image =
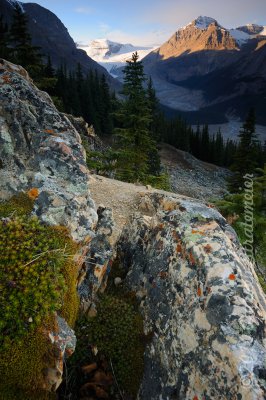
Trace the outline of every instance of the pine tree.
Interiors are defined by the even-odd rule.
[[[37,84],[38,88],[49,93],[52,97],[55,97],[56,92],[55,87],[56,89],[57,79],[54,68],[52,66],[51,60],[50,56],[48,56],[46,65],[43,65],[41,70],[39,72],[39,77],[38,75],[37,80],[35,83]],[[54,100],[57,101],[57,99]]]
[[[100,81],[100,109],[99,109],[101,125],[101,130],[102,134],[111,134],[113,130],[113,126],[111,114],[112,112],[112,105],[109,87],[104,74],[103,74]]]
[[[213,162],[217,165],[222,166],[224,161],[224,142],[220,129],[220,127],[216,135],[213,139],[213,149],[211,152],[212,156],[213,154],[212,162]]]
[[[239,138],[239,143],[234,159],[231,169],[234,174],[229,180],[229,190],[234,193],[240,191],[245,179],[244,176],[247,174],[253,174],[255,170],[258,165],[258,141],[257,136],[255,132],[255,113],[254,109],[251,109],[248,114],[245,122],[242,127],[238,136]]]
[[[161,132],[160,132],[158,123],[160,118],[159,106],[159,102],[156,96],[156,93],[151,78],[149,78],[147,89],[147,97],[148,105],[150,109],[151,116],[150,127],[149,126],[150,132],[150,136],[154,144],[152,145],[148,155],[148,172],[150,175],[159,176],[161,173],[161,167],[160,156],[158,150],[158,146],[157,142],[158,142],[161,136]]]
[[[124,181],[135,182],[139,181],[144,182],[149,172],[149,156],[150,152],[155,151],[155,141],[151,138],[150,129],[152,118],[151,110],[144,87],[145,77],[142,64],[138,59],[138,54],[134,53],[131,60],[127,61],[127,65],[124,70],[124,79],[123,94],[126,98],[122,105],[121,109],[117,116],[122,126],[121,128],[116,128],[115,132],[117,137],[118,150],[117,155],[117,177]]]
[[[8,38],[8,25],[4,22],[3,15],[0,15],[0,57],[6,59],[10,58],[9,57]]]
[[[25,68],[26,68],[33,78],[39,77],[41,71],[43,67],[42,60],[40,53],[39,54],[40,48],[38,47],[32,46],[31,37],[28,31],[28,23],[26,15],[19,4],[16,4],[14,10],[13,14],[13,18],[10,29],[9,34],[10,50],[12,61],[23,66]]]
[[[50,54],[47,58],[47,62],[45,67],[44,68],[44,75],[48,78],[55,78],[55,71],[52,65]]]

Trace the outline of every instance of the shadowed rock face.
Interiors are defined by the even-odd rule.
[[[120,243],[120,250],[124,264],[128,271],[126,282],[130,289],[136,292],[145,322],[146,333],[153,332],[153,337],[145,352],[145,372],[139,396],[142,400],[179,399],[264,399],[266,394],[266,385],[262,378],[265,374],[265,329],[266,307],[265,298],[259,285],[252,265],[240,246],[235,234],[218,212],[194,201],[172,199],[168,196],[155,194],[150,196],[150,206],[153,211],[153,216],[138,216],[123,232]]]
[[[28,19],[29,29],[32,39],[32,44],[41,48],[41,53],[45,55],[50,55],[54,67],[59,67],[63,64],[70,70],[75,70],[78,62],[80,63],[84,72],[88,72],[90,69],[97,70],[100,75],[104,74],[106,77],[108,82],[113,88],[117,87],[117,83],[109,74],[106,70],[88,56],[85,51],[76,48],[76,46],[67,29],[57,16],[47,9],[35,3],[23,3],[22,5]],[[12,19],[13,5],[7,0],[0,0],[0,10],[4,17],[4,19],[10,23]]]

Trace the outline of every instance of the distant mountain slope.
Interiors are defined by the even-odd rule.
[[[224,28],[214,18],[204,17],[199,17],[183,28],[179,29],[168,41],[143,59],[146,73],[152,77],[159,98],[162,104],[171,109],[181,111],[189,121],[195,123],[204,115],[205,121],[210,123],[226,122],[228,113],[242,119],[250,106],[254,105],[257,109],[258,122],[266,125],[266,117],[265,113],[266,103],[266,44],[265,27],[252,25],[229,30]]]
[[[52,62],[55,67],[59,67],[62,63],[66,65],[69,70],[75,70],[77,63],[81,64],[83,71],[86,72],[91,69],[97,70],[101,74],[105,74],[109,83],[113,88],[117,87],[117,82],[109,75],[105,69],[87,55],[85,51],[77,48],[67,29],[57,16],[46,8],[34,3],[20,3],[28,17],[29,25],[29,30],[32,37],[33,44],[41,47],[44,54],[50,54]],[[6,21],[10,23],[12,15],[14,4],[18,2],[14,0],[0,0],[0,9]]]
[[[126,65],[126,60],[131,59],[132,53],[138,51],[140,61],[143,58],[155,48],[149,47],[134,46],[131,44],[123,44],[111,41],[107,39],[98,39],[93,41],[87,46],[80,46],[81,49],[85,50],[87,54],[110,72],[113,76],[117,76],[117,69],[122,67]]]

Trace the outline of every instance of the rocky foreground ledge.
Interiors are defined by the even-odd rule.
[[[202,202],[180,196],[90,175],[85,162],[85,154],[78,131],[66,116],[58,112],[48,95],[38,90],[22,68],[0,59],[0,199],[8,199],[15,193],[33,190],[36,195],[34,211],[42,221],[52,225],[64,225],[68,227],[74,239],[83,244],[84,262],[80,264],[80,272],[77,284],[83,310],[88,310],[99,288],[104,288],[112,258],[117,255],[127,272],[124,283],[136,293],[144,320],[146,333],[150,334],[151,340],[146,348],[144,374],[138,397],[142,400],[171,400],[178,399],[201,400],[217,399],[226,400],[263,400],[266,395],[266,342],[265,337],[266,301],[252,265],[242,249],[234,232],[217,211]],[[55,371],[53,383],[44,382],[42,388],[55,389],[61,381],[61,372]],[[73,334],[62,322],[69,337]],[[60,363],[65,354],[62,350]]]

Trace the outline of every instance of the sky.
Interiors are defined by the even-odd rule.
[[[162,44],[179,28],[186,25],[200,15],[213,17],[223,26],[227,28],[235,27],[249,23],[254,23],[266,26],[266,0],[141,0],[44,0],[28,1],[22,0],[22,3],[35,2],[52,11],[58,16],[67,28],[74,41],[83,45],[89,44],[91,40],[103,38],[123,43],[130,43],[134,45],[151,46]]]

